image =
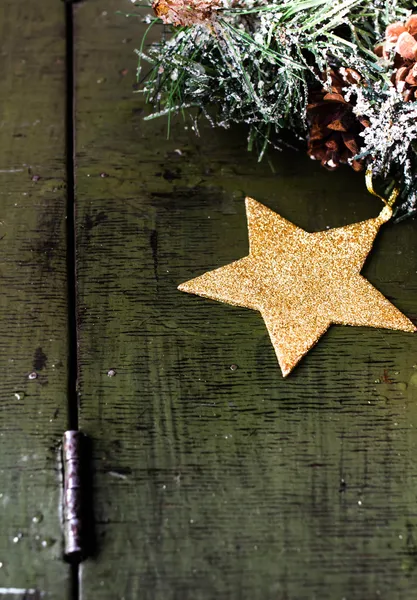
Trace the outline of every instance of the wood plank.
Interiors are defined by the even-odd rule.
[[[409,600],[416,591],[417,495],[417,337],[396,332],[334,326],[288,379],[282,380],[263,322],[257,313],[181,294],[175,288],[182,281],[247,254],[248,244],[243,197],[248,193],[302,227],[312,231],[353,222],[379,214],[380,204],[365,192],[363,178],[345,169],[331,175],[301,155],[288,152],[273,155],[275,172],[246,152],[244,129],[224,132],[202,127],[201,139],[195,137],[189,125],[177,120],[168,141],[164,120],[144,122],[141,97],[131,92],[136,64],[133,49],[139,46],[143,24],[117,14],[121,0],[91,0],[77,7],[77,142],[78,264],[80,315],[80,425],[94,439],[97,557],[82,566],[82,600],[107,599],[207,600],[211,599],[338,600]],[[404,312],[416,319],[415,295],[417,278],[416,223],[412,221],[384,227],[364,274]]]
[[[68,566],[63,563],[59,512],[60,494],[60,479],[57,461],[57,448],[67,424],[67,317],[65,216],[66,207],[65,172],[65,27],[63,3],[56,0],[28,1],[2,0],[0,7],[0,29],[1,49],[0,72],[0,272],[2,287],[0,300],[0,598],[65,598],[68,590]]]

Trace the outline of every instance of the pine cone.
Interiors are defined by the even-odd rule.
[[[208,22],[213,18],[215,12],[220,6],[220,0],[154,0],[152,6],[155,13],[165,24],[170,24],[176,26],[191,26]]]
[[[386,60],[394,58],[394,71],[391,80],[393,84],[402,95],[406,102],[417,100],[417,14],[413,14],[404,24],[400,22],[389,25],[386,30],[385,41],[374,49],[376,54]]]
[[[308,141],[308,154],[312,159],[320,160],[322,165],[330,170],[334,170],[342,163],[350,163],[355,171],[359,171],[363,169],[362,161],[351,159],[358,154],[361,140],[359,134],[370,124],[365,118],[356,116],[353,112],[354,103],[351,98],[348,102],[344,97],[343,90],[353,84],[357,84],[360,80],[360,75],[352,69],[330,70],[329,75],[331,79],[331,92],[327,89],[313,90],[310,95],[310,101],[307,107],[307,115],[310,126]]]

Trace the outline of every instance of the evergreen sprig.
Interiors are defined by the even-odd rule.
[[[401,182],[403,211],[411,212],[417,207],[416,102],[405,104],[390,83],[390,64],[382,64],[374,52],[374,47],[383,37],[387,24],[407,18],[415,6],[415,0],[284,0],[269,2],[265,0],[223,0],[208,22],[173,29],[171,34],[146,48],[146,34],[139,50],[138,78],[142,84],[141,89],[155,110],[147,119],[168,114],[168,130],[172,115],[189,107],[198,107],[197,114],[204,114],[213,125],[228,127],[233,123],[246,123],[248,127],[248,146],[256,149],[261,159],[268,145],[279,145],[282,129],[289,129],[299,138],[305,138],[307,133],[306,111],[311,87],[319,82],[323,86],[323,74],[334,68],[352,68],[360,74],[360,82],[354,91],[358,98],[355,111],[370,118],[371,126],[364,133],[364,143],[361,156],[374,161],[376,172]],[[403,134],[388,135],[387,128],[392,121],[399,121]],[[151,66],[143,80],[144,62]],[[151,19],[148,31],[160,20]]]

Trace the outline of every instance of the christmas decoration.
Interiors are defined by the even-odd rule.
[[[214,12],[219,6],[219,0],[155,0],[152,5],[156,15],[165,23],[177,26],[189,26],[208,22],[212,17]]]
[[[146,35],[138,52],[140,60],[138,76],[147,99],[157,109],[146,118],[168,115],[168,129],[173,114],[195,107],[189,114],[194,121],[202,114],[214,125],[225,127],[237,122],[248,125],[248,148],[257,150],[261,159],[269,146],[282,147],[282,130],[290,130],[296,139],[305,139],[309,155],[331,170],[346,162],[356,170],[371,164],[373,172],[385,181],[387,188],[394,183],[401,190],[396,216],[412,214],[417,208],[417,17],[415,0],[156,0],[153,4],[155,16],[148,29],[159,22],[173,26],[171,34],[146,48]],[[150,69],[142,80],[143,62],[150,64]]]
[[[394,55],[394,71],[391,78],[392,83],[401,94],[406,102],[417,101],[417,15],[412,15],[404,24],[400,22],[391,25],[387,27],[384,43],[376,47],[375,51],[377,55],[387,60]]]
[[[300,360],[320,338],[332,323],[339,324],[393,329],[412,332],[417,330],[413,324],[362,276],[360,272],[380,226],[392,216],[392,208],[387,205],[378,217],[360,223],[316,233],[307,233],[251,198],[246,198],[249,238],[249,256],[184,283],[178,287],[182,291],[243,307],[260,311],[267,328],[284,377],[288,375]]]
[[[354,105],[351,98],[348,102],[343,95],[343,90],[346,85],[359,84],[360,76],[354,69],[341,69],[337,72],[332,69],[329,74],[331,85],[330,91],[325,88],[311,91],[310,104],[307,105],[307,117],[310,128],[308,135],[308,153],[311,158],[321,161],[322,166],[330,170],[336,169],[341,163],[346,164],[350,162],[355,171],[363,170],[363,161],[354,159],[359,153],[360,141],[360,134],[370,123],[363,117],[357,117],[353,112]]]

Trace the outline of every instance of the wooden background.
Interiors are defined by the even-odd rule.
[[[65,136],[65,27],[63,5],[56,0],[28,1],[3,0],[0,4],[0,354],[0,598],[40,598],[43,593],[49,598],[64,598],[69,585],[68,567],[62,562],[62,538],[58,512],[60,500],[59,468],[57,454],[61,436],[67,425],[67,371],[68,361],[65,221],[66,217]],[[36,373],[36,379],[28,379],[31,373]]]
[[[76,127],[76,219],[80,427],[92,438],[96,552],[81,567],[79,597],[88,600],[270,600],[413,600],[417,593],[417,337],[411,334],[362,328],[333,327],[287,380],[282,379],[263,321],[257,313],[183,294],[175,289],[180,282],[246,255],[248,246],[243,196],[250,195],[311,232],[378,215],[380,203],[365,192],[363,178],[345,169],[331,175],[299,153],[272,153],[271,165],[246,152],[245,128],[223,131],[203,126],[197,138],[189,121],[177,120],[167,141],[165,120],[142,121],[146,112],[141,95],[134,93],[136,56],[145,24],[123,13],[139,12],[126,0],[89,0],[74,6]],[[17,67],[6,61],[6,77],[0,85],[2,108],[10,106],[9,130],[0,129],[2,168],[16,168],[32,159],[43,177],[35,183],[26,173],[1,174],[0,209],[8,221],[1,269],[6,280],[0,304],[1,358],[4,375],[1,391],[0,485],[13,499],[1,516],[0,550],[9,559],[0,572],[0,586],[39,588],[58,600],[65,597],[67,571],[59,561],[58,486],[53,451],[65,426],[66,321],[62,190],[49,180],[63,176],[62,69],[56,60],[62,50],[61,3],[49,0],[41,11],[32,3],[9,2],[6,36]],[[416,224],[413,220],[383,228],[363,273],[415,322],[417,277]],[[41,243],[51,239],[50,229],[41,225],[39,204],[55,216],[53,270],[44,276],[45,286],[31,284],[43,269]],[[19,75],[22,44],[10,27],[29,3],[25,52],[36,55],[31,72]],[[37,119],[38,110],[55,126],[18,145],[10,133]],[[32,519],[41,500],[49,509],[38,529],[57,541],[51,548],[37,549]],[[49,358],[35,383],[25,380],[38,346]],[[16,387],[37,390],[18,403],[13,396]],[[13,208],[23,190],[29,193],[20,212]],[[35,14],[42,15],[43,34],[36,33]],[[58,377],[52,366],[58,354],[62,364]],[[18,530],[27,534],[16,545],[11,541]],[[20,465],[21,457],[34,454],[39,458]],[[17,325],[9,318],[21,306]],[[49,387],[40,385],[48,374]]]

